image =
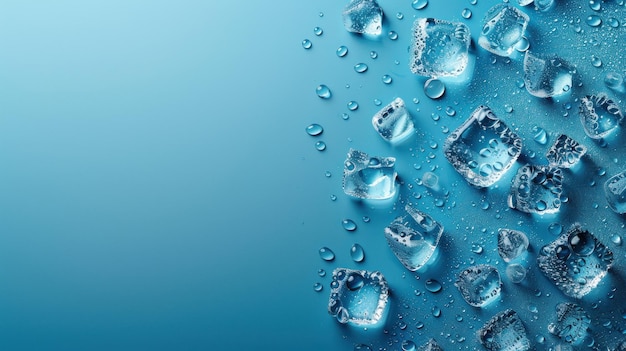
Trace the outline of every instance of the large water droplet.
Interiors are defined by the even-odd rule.
[[[347,278],[346,285],[346,286],[349,290],[354,291],[359,289],[363,287],[364,285],[364,280],[363,276],[357,273],[353,273]]]
[[[445,84],[441,81],[437,79],[433,78],[431,78],[426,81],[424,85],[424,91],[426,95],[427,96],[432,99],[437,99],[441,97],[445,92]]]
[[[342,57],[346,56],[348,52],[348,48],[347,47],[342,45],[343,46],[338,47],[336,51],[336,53],[338,57]]]
[[[617,28],[621,25],[620,24],[619,20],[613,17],[611,17],[607,19],[607,23],[613,28]]]
[[[316,136],[322,134],[323,130],[323,128],[321,125],[313,123],[306,127],[306,132],[311,136]]]
[[[429,291],[433,293],[436,293],[441,291],[442,289],[442,285],[437,280],[433,279],[427,279],[425,283],[425,288]]]
[[[365,258],[365,252],[363,248],[360,244],[356,243],[351,247],[350,252],[351,258],[356,262],[358,263],[362,262]]]
[[[304,39],[302,42],[302,47],[305,49],[310,49],[312,46],[312,42],[308,39]]]
[[[352,111],[357,110],[359,106],[357,102],[355,101],[349,101],[347,105],[348,109]]]
[[[414,0],[412,3],[412,7],[416,10],[420,10],[424,8],[428,5],[428,0]]]
[[[323,247],[319,249],[319,254],[322,259],[329,262],[334,260],[335,259],[335,255],[333,251],[329,248],[327,247]]]
[[[357,229],[357,225],[356,224],[353,220],[349,219],[345,219],[343,220],[342,221],[342,225],[345,230],[350,231],[354,231]]]
[[[599,16],[595,15],[589,15],[586,20],[586,22],[589,26],[596,27],[600,26],[602,22],[601,18]]]
[[[589,0],[589,6],[592,10],[596,11],[600,11],[602,7],[601,4],[601,0]]]
[[[328,99],[332,96],[331,91],[326,85],[322,84],[316,88],[316,92],[317,96],[323,99]]]
[[[358,73],[363,73],[367,71],[368,67],[365,63],[358,63],[354,66],[354,70]]]

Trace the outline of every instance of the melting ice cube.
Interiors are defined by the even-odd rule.
[[[408,214],[397,218],[384,230],[388,245],[399,260],[405,267],[411,271],[416,271],[425,265],[434,255],[443,232],[443,226],[434,220],[428,215],[417,210],[407,205],[405,209]]]
[[[617,213],[621,214],[626,213],[626,170],[625,170],[608,179],[604,185],[605,196],[610,208]]]
[[[476,265],[463,270],[459,275],[454,285],[460,290],[462,296],[469,305],[476,307],[481,307],[486,305],[497,299],[500,294],[501,288],[501,280],[500,275],[495,267],[488,265]]]
[[[596,95],[589,95],[581,98],[580,107],[580,114],[581,122],[584,128],[585,133],[590,137],[594,139],[604,138],[614,132],[623,119],[623,115],[619,106],[605,94],[603,93]]]
[[[443,351],[443,350],[436,341],[436,340],[432,338],[428,340],[429,341],[425,344],[420,346],[417,350],[418,351]]]
[[[414,34],[412,43],[411,52],[410,68],[413,73],[423,76],[431,77],[452,76],[458,76],[464,71],[468,63],[468,51],[471,40],[469,28],[465,24],[430,18],[418,18],[414,24],[413,30]]]
[[[498,232],[498,252],[505,262],[509,262],[520,256],[522,254],[527,250],[529,245],[529,241],[527,237],[523,232],[511,229],[501,228]]]
[[[345,268],[337,268],[333,272],[328,310],[331,315],[337,318],[340,323],[345,324],[347,323],[358,326],[374,326],[384,322],[388,309],[388,286],[386,280],[382,274],[377,271],[353,270]]]
[[[512,182],[511,191],[508,197],[509,207],[528,213],[549,214],[558,212],[561,205],[562,186],[563,178],[561,169],[549,166],[531,165],[526,165],[520,168]]]
[[[550,333],[557,336],[568,343],[576,345],[582,342],[587,333],[591,320],[582,307],[574,303],[559,303],[556,307],[556,321],[548,325],[548,329]]]
[[[379,36],[382,32],[382,27],[383,11],[382,9],[375,0],[351,0],[349,4],[343,9],[343,20],[345,28],[350,32],[351,32],[374,36]]]
[[[397,176],[395,169],[395,158],[391,157],[381,157],[371,156],[361,151],[350,149],[346,160],[344,164],[343,183],[343,189],[346,194],[357,198],[378,200],[379,199],[387,199],[393,197],[396,192],[395,180]]]
[[[483,22],[483,28],[478,40],[479,45],[485,49],[499,56],[510,56],[515,49],[515,47],[523,38],[529,19],[528,15],[512,6],[507,4],[497,4],[488,11]]]
[[[514,310],[508,309],[497,314],[484,325],[477,333],[478,338],[481,344],[491,351],[526,351],[530,349],[530,342],[527,336],[526,329]]]
[[[396,143],[401,141],[408,137],[414,130],[414,125],[408,110],[406,109],[404,101],[400,98],[397,98],[375,114],[372,119],[372,123],[376,131],[386,140],[392,143]]]
[[[456,170],[463,175],[468,183],[480,187],[487,187],[499,180],[502,176],[514,163],[521,153],[522,143],[521,138],[508,128],[506,124],[497,117],[488,106],[479,106],[468,119],[447,138],[444,144],[444,152],[446,157]]]
[[[573,74],[575,70],[571,65],[556,55],[542,56],[526,51],[523,64],[524,70],[524,78],[525,86],[528,92],[533,95],[541,98],[545,98],[562,95],[570,91],[572,84]]]
[[[580,144],[575,140],[566,135],[562,134],[557,137],[554,143],[546,153],[546,157],[551,166],[563,168],[570,168],[577,164],[581,157],[586,153],[587,149],[584,145]]]
[[[599,241],[588,231],[575,224],[568,232],[564,233],[555,240],[542,248],[537,258],[539,268],[547,278],[553,282],[565,295],[576,298],[581,298],[595,288],[606,274],[613,263],[613,254],[611,250]]]

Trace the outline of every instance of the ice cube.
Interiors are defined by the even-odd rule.
[[[425,344],[420,346],[417,350],[418,351],[443,351],[443,350],[436,341],[436,340],[432,338],[428,340],[429,341]]]
[[[527,250],[529,245],[529,241],[527,237],[523,232],[511,229],[502,228],[498,230],[498,252],[505,262],[509,262],[513,260],[523,254]]]
[[[414,124],[402,98],[397,98],[393,101],[384,107],[372,117],[372,123],[375,130],[380,134],[382,138],[391,143],[396,143],[402,141],[412,134],[414,130]]]
[[[418,18],[414,23],[410,65],[411,71],[416,74],[429,77],[458,76],[464,71],[468,63],[468,50],[470,45],[471,39],[469,28],[465,24],[437,19],[431,18]]]
[[[626,213],[626,170],[625,170],[608,179],[604,185],[604,189],[607,202],[612,210],[619,214],[623,214]]]
[[[476,265],[463,270],[458,277],[454,284],[459,290],[465,301],[470,305],[476,307],[482,307],[496,300],[500,294],[501,288],[501,280],[500,275],[495,267],[488,265]]]
[[[438,244],[443,232],[443,226],[434,220],[430,216],[415,209],[407,205],[405,208],[407,214],[397,218],[384,230],[388,245],[401,263],[411,271],[416,271],[425,265],[435,255]]]
[[[377,326],[384,323],[388,310],[388,286],[386,280],[382,274],[377,271],[353,270],[345,268],[337,268],[333,272],[328,310],[331,315],[337,318],[340,323],[344,324],[348,323],[352,325],[361,326]]]
[[[570,344],[576,345],[581,343],[587,334],[587,330],[590,324],[591,320],[582,307],[574,303],[559,303],[556,307],[556,321],[548,325],[548,329],[551,334],[555,335],[566,342]]]
[[[529,19],[528,15],[514,7],[507,4],[497,4],[488,11],[483,21],[483,28],[478,40],[479,45],[485,49],[499,56],[510,56],[514,51],[516,46],[523,38]]]
[[[514,163],[521,153],[522,141],[520,137],[508,128],[506,124],[497,117],[488,106],[479,106],[464,123],[448,136],[444,144],[444,154],[453,167],[471,184],[478,187],[487,187],[499,180],[502,176]]]
[[[344,7],[343,14],[343,20],[345,28],[350,32],[351,32],[373,36],[379,36],[382,32],[382,27],[383,11],[382,9],[375,0],[351,0],[349,4]]]
[[[382,157],[370,156],[362,151],[350,149],[346,160],[344,164],[343,183],[343,189],[346,194],[357,198],[377,200],[390,198],[394,196],[396,192],[396,187],[395,180],[397,176],[395,169],[395,158],[391,157]]]
[[[525,86],[528,92],[536,97],[545,98],[562,95],[570,91],[572,87],[573,74],[577,71],[568,62],[555,55],[539,55],[526,51],[523,64]]]
[[[623,115],[619,106],[605,94],[601,93],[596,95],[589,95],[581,98],[580,107],[580,118],[586,134],[593,139],[598,139],[603,138],[613,133],[617,128],[623,119]]]
[[[491,351],[526,351],[530,349],[530,342],[528,338],[525,326],[514,310],[508,309],[497,314],[488,321],[477,333],[478,338],[481,344]]]
[[[575,140],[566,135],[562,134],[557,137],[554,143],[546,153],[546,157],[550,165],[554,167],[565,168],[570,168],[577,164],[582,156],[586,153],[587,149],[586,147]]]
[[[613,254],[611,250],[599,241],[588,231],[581,228],[579,224],[574,224],[570,230],[562,234],[554,241],[546,245],[541,249],[537,258],[538,265],[543,274],[559,288],[565,295],[575,298],[581,298],[593,290],[607,273],[613,262]]]
[[[509,207],[528,213],[547,214],[555,213],[559,211],[561,204],[562,184],[563,178],[561,169],[555,167],[538,165],[526,165],[519,169],[515,177],[512,182],[511,190],[508,199]]]

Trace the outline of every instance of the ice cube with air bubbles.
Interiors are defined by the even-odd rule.
[[[486,106],[480,106],[472,112],[471,116],[447,138],[444,144],[444,154],[453,167],[464,177],[469,184],[479,187],[487,187],[497,182],[514,163],[521,154],[522,146],[522,139],[516,134]]]
[[[558,212],[561,206],[561,201],[563,177],[562,170],[556,167],[539,165],[525,165],[519,169],[515,177],[512,182],[511,189],[508,198],[509,207],[514,208],[522,212],[540,214],[552,214]]]
[[[488,321],[477,333],[478,339],[483,346],[490,351],[526,351],[530,349],[530,343],[525,326],[514,310],[508,309],[497,314]]]
[[[328,307],[329,313],[337,319],[341,324],[349,324],[357,326],[377,326],[384,324],[388,311],[389,288],[385,277],[378,271],[355,270],[344,268],[338,268],[333,271],[333,276],[330,285],[331,289]]]
[[[419,75],[429,77],[458,76],[464,71],[468,64],[468,50],[470,45],[471,39],[469,28],[464,23],[452,22],[431,18],[418,18],[414,23],[412,45],[410,49],[411,56],[410,61],[410,68],[413,73]]]
[[[523,232],[511,229],[503,228],[498,230],[498,243],[497,248],[499,254],[505,262],[510,262],[526,252],[529,246],[529,241],[527,236]]]
[[[393,101],[384,107],[373,116],[372,123],[375,129],[383,139],[391,143],[397,143],[403,141],[414,132],[414,124],[402,98],[397,98]]]
[[[421,212],[408,205],[405,208],[406,214],[397,218],[388,226],[384,229],[385,236],[388,244],[392,251],[401,263],[410,271],[415,271],[426,265],[430,260],[435,258],[440,240],[444,229],[442,225],[437,222],[429,215]]]
[[[344,26],[347,31],[372,36],[379,36],[382,32],[383,10],[375,0],[351,0],[349,4],[345,6],[342,14]]]
[[[587,148],[570,137],[564,134],[560,134],[556,139],[546,154],[546,158],[551,166],[562,168],[571,168],[577,164],[582,156],[587,152]]]
[[[605,196],[608,204],[611,209],[618,214],[622,214],[626,213],[626,170],[613,176],[606,181],[604,185]]]
[[[460,292],[464,300],[470,305],[474,307],[482,307],[487,305],[494,301],[499,297],[501,290],[501,280],[500,275],[496,268],[490,265],[476,265],[463,270],[459,275],[454,283]]]
[[[592,320],[582,307],[574,303],[568,302],[563,303],[559,303],[556,307],[556,320],[548,325],[548,331],[562,340],[573,345],[577,345],[581,343],[587,334],[587,330]]]
[[[515,50],[516,45],[523,39],[529,20],[528,15],[513,6],[506,4],[497,4],[488,10],[483,21],[483,28],[478,40],[479,45],[486,50],[499,56],[510,56]]]
[[[439,345],[435,339],[431,338],[424,344],[417,348],[417,351],[443,351],[442,347]]]
[[[619,105],[611,100],[606,94],[603,93],[595,95],[588,95],[581,98],[579,110],[580,118],[582,124],[585,132],[590,138],[597,139],[605,138],[616,131],[623,118],[623,115]]]
[[[555,55],[541,55],[526,51],[523,63],[525,87],[531,95],[542,98],[557,97],[567,93],[571,90],[573,82],[573,76],[576,71],[570,64],[561,58]]]
[[[391,157],[384,157],[370,156],[364,152],[350,148],[344,165],[343,180],[343,187],[344,191],[347,195],[362,199],[377,200],[388,199],[394,196],[396,192],[396,186],[395,182],[397,175],[395,168],[395,158]]]
[[[543,247],[540,251],[537,260],[540,271],[566,295],[575,298],[582,298],[594,289],[608,272],[612,265],[614,260],[612,251],[588,231],[583,229],[579,224],[574,224],[570,230],[560,235],[557,239]]]

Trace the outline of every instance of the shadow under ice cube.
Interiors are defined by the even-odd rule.
[[[551,166],[563,168],[570,168],[577,164],[582,156],[586,153],[587,149],[586,147],[575,140],[566,135],[562,134],[557,137],[557,138],[546,154],[546,158]]]
[[[485,49],[499,56],[510,56],[514,51],[516,46],[523,38],[529,19],[528,15],[513,6],[506,4],[497,4],[488,11],[483,22],[483,28],[478,40],[479,45]]]
[[[530,349],[530,341],[528,338],[526,328],[514,310],[508,309],[497,314],[484,325],[477,333],[478,338],[481,344],[490,351],[526,351]]]
[[[350,149],[346,160],[344,164],[343,183],[344,192],[348,195],[358,198],[375,200],[388,199],[394,196],[396,192],[395,180],[397,176],[395,169],[395,158],[391,157],[382,157],[370,156],[364,152],[353,149]]]
[[[343,9],[343,20],[345,28],[350,32],[374,36],[379,36],[382,32],[383,9],[382,9],[375,0],[351,0],[349,4]]]
[[[328,310],[331,315],[337,318],[338,321],[343,324],[350,324],[358,326],[377,326],[384,323],[388,310],[388,297],[389,291],[387,282],[383,275],[377,271],[353,270],[345,268],[337,268],[333,272]]]
[[[572,87],[573,74],[576,70],[562,59],[555,55],[543,56],[537,55],[527,51],[525,55],[523,64],[524,70],[524,80],[526,89],[530,94],[541,98],[545,98],[562,95],[570,91]]]
[[[568,232],[564,233],[555,240],[542,248],[537,258],[538,265],[543,274],[557,286],[565,295],[575,298],[581,298],[593,290],[607,273],[613,262],[613,254],[611,250],[599,241],[588,231],[575,224]]]
[[[579,111],[582,124],[585,132],[590,138],[597,139],[603,138],[613,133],[617,129],[623,118],[622,112],[619,106],[604,93],[596,95],[589,95],[581,98]]]
[[[511,191],[508,197],[509,207],[528,213],[547,214],[555,213],[559,211],[561,204],[562,184],[563,178],[561,169],[549,166],[530,165],[526,165],[520,168],[512,182]]]
[[[591,322],[591,320],[583,308],[574,303],[559,303],[556,307],[556,321],[548,325],[548,330],[551,334],[555,335],[566,342],[575,345],[581,343],[587,334],[587,330]]]
[[[507,125],[496,116],[489,107],[481,106],[474,110],[469,118],[447,138],[444,144],[444,154],[453,167],[471,184],[478,187],[487,187],[499,180],[502,176],[514,163],[521,153],[522,141],[520,137],[509,129]]]
[[[414,129],[414,125],[408,110],[406,109],[404,101],[400,98],[397,98],[382,109],[373,116],[372,121],[374,128],[381,136],[384,139],[391,143],[396,143],[405,139],[413,133]]]
[[[605,196],[608,204],[610,208],[618,214],[622,214],[626,213],[626,171],[623,171],[610,178],[606,181],[604,186]]]
[[[476,307],[482,307],[494,301],[499,297],[501,290],[501,280],[500,275],[495,267],[488,265],[476,265],[463,270],[459,275],[455,283],[465,301],[470,305]]]

